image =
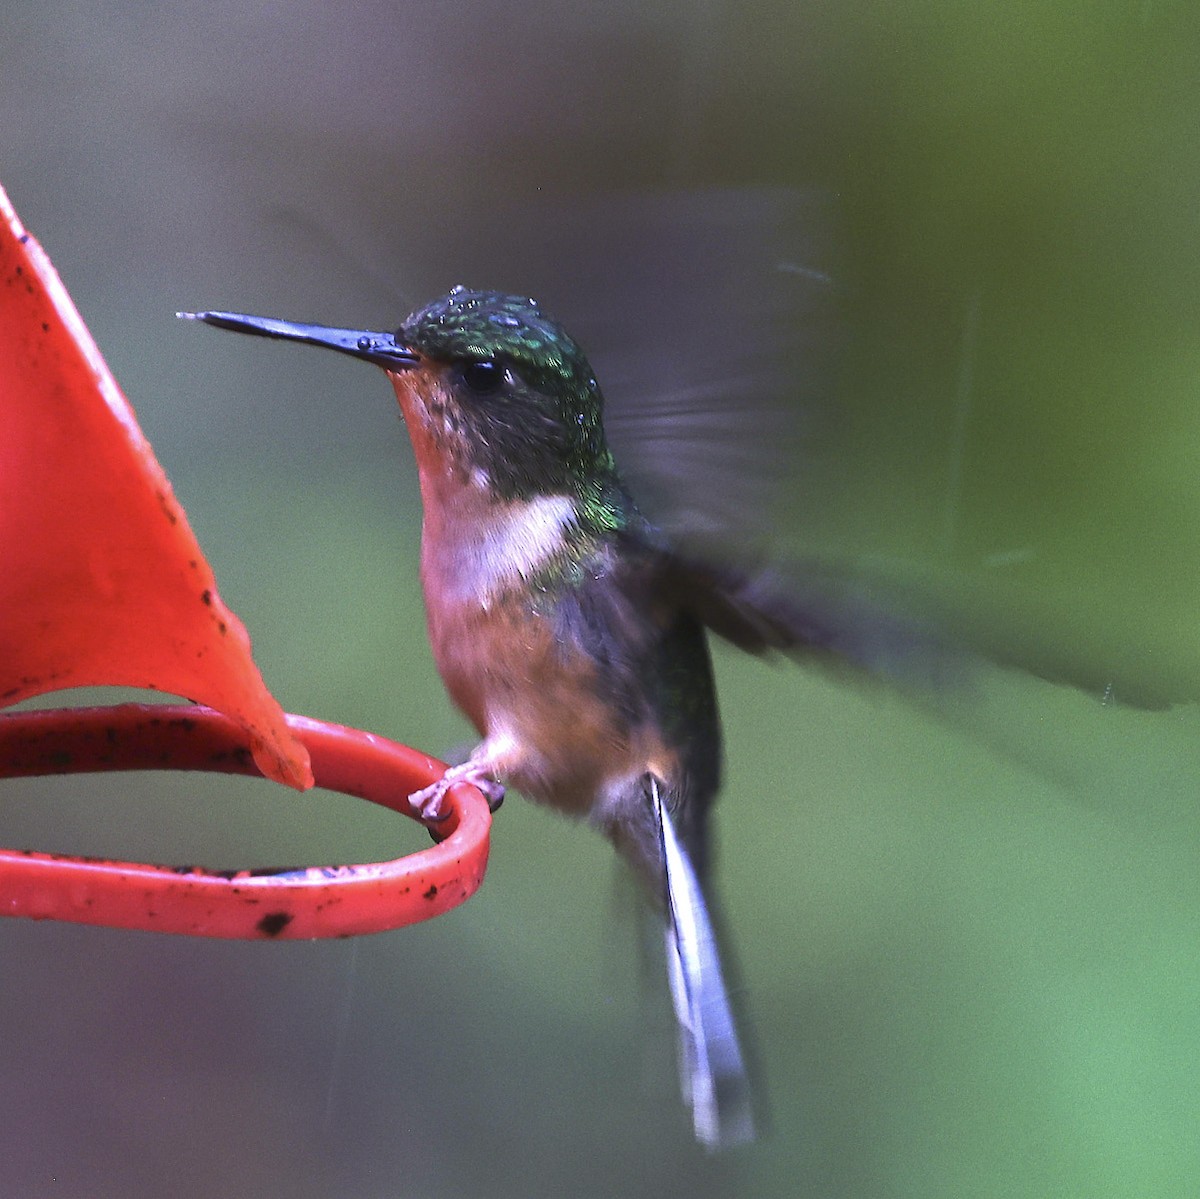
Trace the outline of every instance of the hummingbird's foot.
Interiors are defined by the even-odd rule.
[[[409,796],[409,803],[415,813],[430,827],[444,818],[442,807],[444,798],[449,789],[462,781],[475,786],[485,797],[492,812],[497,811],[503,800],[506,790],[498,778],[519,766],[523,756],[520,745],[506,732],[490,736],[477,746],[467,761],[449,768],[437,782]],[[435,841],[440,840],[434,827],[429,828]]]
[[[502,804],[505,794],[505,787],[488,772],[488,766],[478,761],[469,760],[459,765],[448,768],[444,775],[432,785],[410,795],[409,804],[424,822],[439,822],[448,815],[442,811],[443,799],[450,788],[459,783],[466,782],[476,787],[484,796],[491,812],[495,812]]]

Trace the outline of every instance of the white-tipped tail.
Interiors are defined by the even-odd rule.
[[[704,895],[689,857],[678,839],[669,813],[659,794],[658,780],[651,776],[650,790],[664,866],[667,910],[666,947],[668,975],[680,1036],[680,1071],[684,1097],[691,1107],[696,1139],[714,1150],[746,1142],[754,1138],[749,1082],[722,973],[717,944]]]

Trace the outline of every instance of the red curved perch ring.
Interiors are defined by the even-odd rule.
[[[177,868],[53,855],[30,851],[0,850],[0,915],[46,919],[210,937],[262,939],[326,938],[384,931],[436,916],[469,898],[479,886],[486,870],[490,812],[477,789],[461,783],[446,795],[447,817],[436,826],[444,841],[398,860],[372,864],[304,868],[280,873],[210,872],[198,867]],[[225,716],[201,706],[127,705],[102,708],[0,714],[0,777],[148,769],[178,769],[259,775],[243,730]],[[432,757],[369,733],[289,714],[286,723],[310,753],[317,786],[372,801],[413,818],[406,796],[440,778],[446,766]]]

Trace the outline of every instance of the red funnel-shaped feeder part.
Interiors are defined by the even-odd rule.
[[[152,688],[191,698],[225,712],[245,729],[265,775],[300,789],[313,785],[305,751],[293,738],[251,658],[249,638],[239,619],[220,601],[213,576],[161,466],[45,253],[22,227],[6,196],[0,194],[0,389],[4,428],[0,441],[0,707],[51,690],[101,684]]]
[[[0,777],[99,770],[186,769],[255,773],[302,790],[316,781],[412,815],[403,797],[440,777],[442,763],[373,735],[284,714],[253,664],[247,631],[221,600],[210,568],[164,473],[48,258],[26,231],[0,189],[0,546],[0,708],[48,691],[87,685],[125,685],[184,695],[208,707],[127,706],[79,711],[27,712],[0,716]],[[437,829],[445,842],[397,863],[226,874],[0,850],[0,913],[214,936],[319,937],[378,931],[433,916],[477,890],[486,866],[489,817],[486,802],[474,787],[457,787],[449,794],[450,815]]]

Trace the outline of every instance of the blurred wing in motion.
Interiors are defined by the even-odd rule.
[[[1137,648],[1135,629],[1124,647],[1088,647],[1046,612],[1020,620],[1003,611],[1005,592],[992,580],[970,583],[961,576],[929,573],[871,562],[849,563],[813,558],[784,566],[744,566],[676,555],[673,560],[674,587],[712,632],[749,653],[777,651],[828,666],[851,665],[920,696],[946,688],[958,699],[984,671],[998,666],[1021,671],[1045,681],[1076,688],[1100,700],[1153,710],[1200,699],[1200,680]]]
[[[841,340],[835,291],[830,275],[832,203],[816,193],[748,188],[699,190],[615,198],[594,224],[621,268],[597,289],[605,308],[583,313],[591,359],[605,390],[605,428],[624,477],[646,515],[676,542],[690,546],[744,545],[746,537],[766,534],[784,482],[796,477],[802,439],[811,423],[828,414],[834,363]]]
[[[944,691],[956,697],[996,664],[1079,689],[1099,700],[1152,709],[1200,698],[1194,655],[1173,654],[1133,617],[1113,620],[1114,599],[1070,586],[1052,590],[1053,564],[1015,562],[1000,569],[987,559],[910,562],[855,538],[840,543],[838,514],[795,502],[798,495],[829,503],[821,478],[844,476],[848,414],[839,411],[837,385],[842,352],[853,334],[847,291],[838,281],[835,197],[795,189],[713,189],[615,194],[602,204],[540,219],[547,253],[570,254],[588,284],[573,295],[571,305],[606,393],[605,425],[620,469],[644,513],[669,538],[681,592],[715,633],[754,653],[776,649],[830,666],[843,661],[898,685],[970,729],[971,716],[938,698]],[[779,504],[788,497],[801,518],[781,527]],[[794,559],[766,569],[766,558]]]

